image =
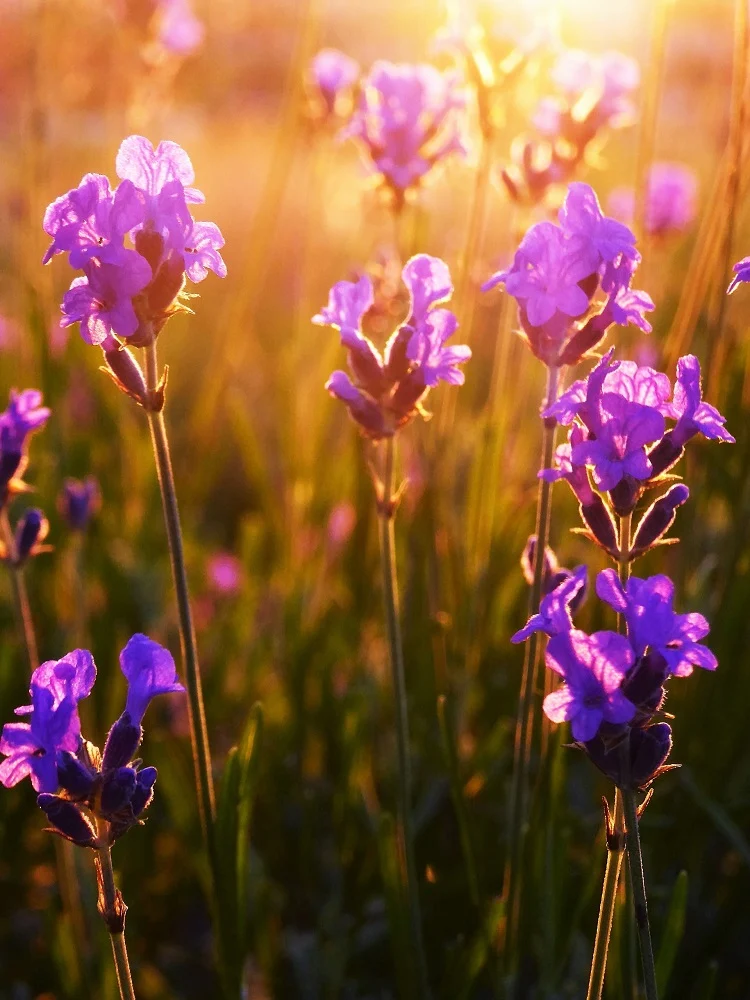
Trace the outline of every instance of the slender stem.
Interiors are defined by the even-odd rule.
[[[121,1000],[136,1000],[130,969],[124,930],[126,908],[121,894],[116,888],[112,863],[110,846],[107,840],[108,823],[97,817],[97,829],[100,845],[97,850],[97,869],[99,888],[98,908],[109,932]]]
[[[647,1000],[658,1000],[655,967],[650,931],[635,793],[630,784],[630,732],[621,745],[622,774],[621,778],[622,784],[621,790],[625,817],[627,853],[636,924],[639,938]],[[621,585],[625,587],[630,576],[630,564],[629,555],[632,520],[632,513],[620,517],[618,572]]]
[[[505,943],[503,951],[513,962],[517,957],[516,953],[520,914],[520,888],[522,880],[524,844],[528,826],[528,804],[535,715],[535,700],[538,689],[543,644],[535,631],[526,643],[520,692],[514,751],[514,761],[509,818],[510,841],[505,871]],[[548,542],[551,506],[551,484],[539,478],[537,502],[536,541],[533,565],[533,580],[529,602],[530,614],[537,613],[541,599],[545,550]],[[555,442],[556,423],[544,421],[540,469],[551,468]],[[558,393],[560,369],[549,367],[545,406],[554,404]]]
[[[620,792],[616,788],[614,810],[612,816],[613,836],[607,836],[607,858],[589,982],[586,1000],[600,1000],[602,994],[617,895],[617,889],[624,855],[621,830],[622,804]]]
[[[214,834],[215,802],[209,742],[205,714],[195,632],[192,618],[178,506],[165,422],[162,411],[147,410],[162,501],[178,610],[181,646],[188,697],[188,709],[201,823],[208,850],[215,886],[218,868]],[[158,380],[156,349],[155,343],[145,349],[146,381],[150,392],[156,388]]]
[[[493,144],[490,137],[483,135],[481,141],[479,159],[473,191],[469,221],[461,263],[461,268],[456,300],[460,314],[463,342],[468,343],[471,337],[477,296],[471,292],[472,279],[477,258],[482,241],[493,154]]]
[[[39,664],[38,650],[28,594],[25,582],[23,568],[16,564],[16,556],[15,541],[6,508],[0,514],[0,529],[10,566],[14,597],[19,630],[23,638],[31,673]]]
[[[411,774],[407,702],[400,618],[394,530],[394,440],[390,437],[385,443],[385,463],[382,484],[382,499],[379,506],[380,541],[385,610],[391,663],[395,705],[398,761],[398,807],[405,862],[406,892],[408,903],[413,946],[419,982],[420,996],[426,1000],[430,995],[423,939],[414,849],[414,831],[411,810]]]

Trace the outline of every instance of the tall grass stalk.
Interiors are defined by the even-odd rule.
[[[14,536],[8,517],[7,510],[3,509],[0,515],[0,531],[10,565],[10,572],[19,631],[23,642],[31,673],[36,669],[39,664],[38,649],[23,568],[17,565],[16,560],[17,555]]]
[[[623,833],[621,828],[622,816],[622,802],[620,792],[616,788],[614,808],[611,817],[612,828],[606,830],[607,857],[589,982],[586,1000],[600,1000],[602,995],[610,941],[617,898],[618,883],[624,855]]]
[[[518,964],[520,905],[525,840],[528,828],[528,815],[534,728],[543,645],[538,632],[533,632],[525,646],[514,747],[514,759],[509,816],[509,845],[505,868],[504,890],[505,908],[505,938],[503,950],[509,961],[506,971],[513,975]],[[548,544],[551,507],[551,484],[539,478],[538,484],[536,526],[536,544],[533,563],[533,579],[529,601],[530,614],[537,613],[541,599],[545,548]],[[556,420],[544,420],[540,469],[551,468],[555,444]],[[552,405],[557,398],[560,380],[560,368],[549,367],[545,400],[542,408]]]
[[[188,697],[187,701],[201,824],[208,851],[214,887],[216,888],[218,871],[214,829],[215,813],[215,797],[211,767],[211,759],[195,633],[190,602],[179,512],[166,428],[162,411],[149,408],[147,412],[161,494],[178,610],[181,649]],[[150,393],[155,391],[159,378],[155,342],[144,349],[146,382]]]
[[[378,504],[381,558],[385,610],[390,656],[395,707],[398,762],[397,774],[400,852],[403,856],[405,879],[404,889],[408,902],[412,943],[417,971],[421,1000],[428,1000],[430,993],[422,930],[414,847],[414,833],[411,803],[412,788],[408,712],[400,618],[399,597],[395,550],[394,518],[397,499],[394,489],[394,441],[392,437],[386,440],[381,496]]]

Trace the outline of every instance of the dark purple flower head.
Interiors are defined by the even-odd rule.
[[[178,679],[173,657],[168,650],[142,634],[134,634],[120,654],[120,665],[128,683],[128,695],[125,709],[135,726],[139,726],[151,699],[159,694],[185,692],[184,688]]]
[[[328,48],[319,51],[312,60],[309,71],[309,78],[322,105],[325,116],[333,116],[343,110],[360,75],[360,67],[357,62],[339,50]]]
[[[571,606],[576,600],[580,592],[585,589],[587,582],[587,569],[585,565],[579,565],[558,586],[543,597],[538,614],[532,616],[524,627],[511,637],[511,642],[518,643],[528,638],[533,632],[542,631],[551,637],[563,632],[570,631],[573,627],[571,613]]]
[[[460,112],[466,104],[456,75],[441,72],[431,65],[394,64],[378,60],[363,82],[358,105],[351,120],[341,133],[342,138],[357,138],[386,184],[399,195],[416,186],[435,164],[453,153],[465,153],[460,127]]]
[[[699,433],[710,439],[731,443],[736,441],[723,426],[726,419],[711,405],[702,401],[700,363],[694,355],[688,355],[679,359],[677,367],[677,376],[672,403],[667,408],[668,415],[677,421],[672,433],[672,439],[675,446],[680,447],[689,439]]]
[[[647,650],[659,653],[666,662],[670,673],[676,676],[686,676],[692,673],[694,665],[710,670],[717,669],[717,660],[713,653],[697,641],[709,633],[709,627],[705,617],[697,613],[678,615],[673,612],[674,584],[666,575],[658,575],[643,579],[631,576],[624,590],[615,571],[609,568],[597,576],[596,591],[599,597],[624,616],[628,627],[628,636],[637,656],[642,656]]]
[[[422,254],[411,258],[403,268],[402,278],[410,293],[410,312],[404,322],[391,336],[382,355],[361,330],[362,318],[373,305],[372,281],[365,275],[357,283],[341,281],[330,290],[328,305],[313,318],[314,323],[332,326],[340,331],[342,344],[348,349],[348,359],[352,377],[341,371],[334,372],[326,384],[327,390],[346,404],[351,415],[367,435],[375,439],[391,435],[414,415],[427,391],[442,380],[451,384],[462,384],[465,378],[459,368],[471,355],[470,349],[462,344],[446,348],[445,343],[459,325],[452,311],[437,305],[452,295],[452,285],[448,268],[440,259]]]
[[[98,481],[91,475],[82,480],[67,478],[64,483],[58,498],[58,508],[70,527],[74,531],[84,531],[91,517],[100,505],[101,497]]]
[[[31,508],[24,511],[17,523],[15,533],[15,566],[20,566],[31,557],[50,549],[42,544],[49,533],[49,523],[43,512],[37,508]]]
[[[554,722],[571,721],[573,738],[582,742],[594,738],[603,721],[618,724],[631,721],[637,708],[621,693],[620,686],[627,672],[634,662],[634,653],[628,639],[613,632],[603,631],[590,635],[575,629],[554,635],[547,644],[546,665],[562,676],[565,682],[563,686],[546,697],[543,706],[545,714]]]

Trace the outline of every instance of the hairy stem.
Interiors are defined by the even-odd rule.
[[[110,848],[107,837],[109,823],[97,817],[97,830],[99,844],[96,855],[96,862],[99,890],[98,909],[109,932],[118,984],[121,1000],[135,1000],[135,993],[131,975],[124,930],[126,908],[121,894],[115,885]]]
[[[538,632],[534,632],[526,642],[514,746],[514,760],[509,817],[509,847],[505,870],[505,938],[504,953],[510,961],[509,971],[513,971],[518,959],[520,908],[520,889],[522,884],[524,847],[528,824],[528,805],[530,785],[534,727],[543,645]],[[539,478],[538,485],[536,526],[536,544],[533,563],[533,580],[529,601],[530,615],[537,612],[541,601],[545,550],[548,543],[551,506],[551,484]],[[551,468],[555,444],[556,422],[543,421],[543,437],[540,469]],[[558,393],[560,369],[549,367],[544,407],[554,404]]]
[[[215,804],[210,749],[205,714],[195,632],[192,618],[179,513],[164,416],[160,410],[147,409],[158,478],[160,487],[178,610],[181,647],[188,698],[188,710],[201,824],[208,851],[215,888],[218,869],[214,834]],[[155,343],[145,348],[147,388],[153,393],[158,383],[156,348]]]
[[[600,1000],[602,994],[617,895],[618,883],[624,855],[621,829],[622,809],[621,795],[618,788],[615,794],[615,803],[612,818],[612,835],[607,831],[607,857],[589,982],[586,1000]]]
[[[412,941],[421,997],[425,1000],[430,996],[426,959],[422,934],[422,927],[414,849],[414,832],[411,808],[411,772],[407,701],[400,619],[399,598],[395,552],[394,516],[394,440],[390,437],[385,444],[385,463],[382,484],[382,498],[379,505],[380,542],[385,611],[389,645],[395,706],[398,761],[398,795],[399,831],[405,866],[405,891],[408,902]]]

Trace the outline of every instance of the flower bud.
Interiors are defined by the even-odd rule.
[[[79,799],[88,798],[92,791],[96,775],[81,761],[73,754],[67,751],[59,751],[57,761],[57,776],[60,787],[74,798]]]
[[[97,481],[92,475],[81,481],[70,478],[66,479],[58,498],[58,508],[70,527],[74,531],[84,531],[92,514],[97,510],[100,504],[100,493]]]
[[[599,494],[594,493],[591,502],[579,506],[580,513],[583,520],[590,530],[595,541],[616,559],[618,550],[617,529],[611,513]]]
[[[110,729],[103,751],[102,762],[102,771],[105,772],[123,767],[132,761],[143,737],[143,731],[140,725],[135,725],[129,713],[125,711]]]
[[[49,531],[49,523],[41,510],[33,508],[26,511],[17,524],[15,535],[16,564],[20,566],[31,556],[35,555]]]
[[[131,806],[134,816],[139,816],[150,804],[153,798],[153,787],[157,778],[157,769],[153,767],[145,767],[137,773],[137,780],[136,787],[131,800]]]
[[[148,395],[148,391],[142,369],[129,348],[121,347],[116,349],[105,351],[105,359],[109,370],[120,389],[141,405],[145,405]]]
[[[682,456],[685,448],[675,442],[672,430],[669,430],[653,449],[649,452],[648,457],[652,467],[652,478],[655,478],[673,467]]]
[[[94,829],[75,804],[56,795],[48,793],[42,793],[37,798],[38,805],[45,813],[52,826],[52,831],[79,846],[95,848],[97,844],[96,834]]]
[[[634,557],[642,555],[661,539],[674,522],[676,515],[676,508],[686,502],[689,497],[689,488],[683,484],[676,484],[665,494],[651,505],[643,516],[635,532],[631,552]]]
[[[112,771],[105,773],[102,785],[100,800],[100,809],[103,816],[108,819],[129,805],[136,787],[136,771],[130,767],[120,767]]]

